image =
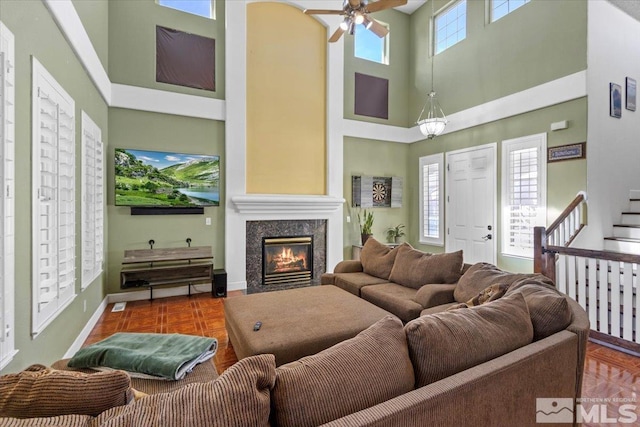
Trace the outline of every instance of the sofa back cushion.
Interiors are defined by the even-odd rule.
[[[124,407],[114,408],[99,415],[92,425],[104,427],[141,426],[224,426],[232,427],[257,426],[269,426],[270,400],[270,392],[275,380],[275,357],[270,353],[242,359],[228,369],[218,379],[204,383],[192,383],[172,392],[150,395]]]
[[[0,376],[0,417],[32,418],[74,414],[79,415],[90,415],[94,416],[108,409],[129,403],[134,396],[130,386],[130,377],[125,371],[119,371],[101,372],[90,374],[79,372],[54,370],[41,365],[33,365],[18,373]]]
[[[272,410],[273,424],[280,427],[295,426],[316,426],[372,406],[412,390],[414,385],[414,372],[409,358],[405,334],[401,321],[394,316],[387,316],[354,337],[316,354],[276,368],[276,381],[272,393]]]
[[[420,288],[426,284],[446,284],[455,283],[460,279],[463,263],[463,251],[449,253],[433,254],[427,253],[414,249],[409,246],[403,246],[398,248],[398,252],[390,275],[389,280],[398,284],[416,289]]]
[[[462,276],[458,282],[454,291],[454,299],[460,303],[464,303],[474,298],[485,289],[494,284],[506,284],[510,285],[516,281],[531,276],[530,274],[519,274],[503,271],[494,265],[487,263],[476,263],[469,268]]]
[[[533,329],[524,297],[517,293],[486,304],[469,308],[464,308],[423,316],[408,323],[405,327],[409,348],[409,352],[416,376],[416,388],[429,384],[507,353],[530,343],[533,337]]]
[[[507,295],[515,293],[522,293],[527,304],[534,330],[534,341],[547,337],[566,328],[572,322],[572,312],[566,297],[558,291],[548,278],[541,275],[530,275],[532,276],[517,281],[510,286]]]
[[[392,249],[373,238],[368,238],[363,247],[360,256],[360,261],[362,264],[363,271],[368,274],[383,279],[388,280],[398,251],[401,246],[410,246],[406,243]]]

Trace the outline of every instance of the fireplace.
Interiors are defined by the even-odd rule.
[[[305,283],[310,283],[313,277],[313,236],[293,236],[289,237],[264,237],[262,240],[262,259],[263,263],[262,274],[262,284],[267,285]]]

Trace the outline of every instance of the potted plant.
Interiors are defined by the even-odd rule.
[[[403,230],[405,226],[403,224],[399,224],[394,227],[389,228],[387,231],[387,238],[389,243],[398,243],[398,239],[406,234]]]
[[[374,221],[373,212],[367,212],[365,209],[363,212],[363,220],[358,212],[358,219],[360,226],[362,245],[364,245],[366,241],[372,234],[372,226]]]

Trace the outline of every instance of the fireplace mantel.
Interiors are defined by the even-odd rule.
[[[329,213],[338,211],[346,199],[329,196],[297,195],[248,194],[232,196],[231,200],[237,211],[242,214],[257,214],[261,213],[268,214],[293,214],[319,212]]]

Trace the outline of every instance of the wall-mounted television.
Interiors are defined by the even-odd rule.
[[[212,206],[219,206],[219,156],[116,148],[114,157],[115,173],[115,206],[182,208]]]

